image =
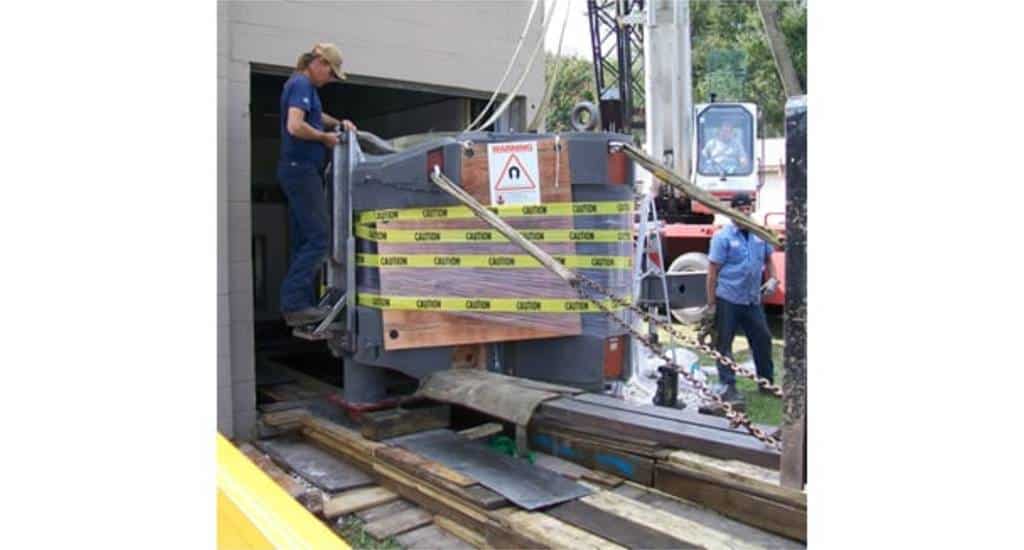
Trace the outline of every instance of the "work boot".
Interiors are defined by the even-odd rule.
[[[714,390],[722,400],[729,403],[734,410],[742,412],[746,410],[744,397],[736,388],[734,384],[723,385]],[[716,403],[708,403],[699,407],[698,412],[702,414],[707,414],[717,416],[725,416],[724,408]]]
[[[734,384],[721,384],[715,388],[715,393],[724,401],[731,403],[741,403],[745,400],[743,395],[739,392]]]
[[[734,384],[731,384],[726,386],[725,390],[720,395],[721,399],[734,405],[739,404],[745,404],[745,399],[742,393],[737,390]]]
[[[313,307],[309,307],[301,310],[290,312],[283,312],[282,314],[288,326],[293,327],[301,326],[317,322],[323,320],[330,311],[326,309]]]

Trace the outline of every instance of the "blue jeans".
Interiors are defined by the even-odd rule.
[[[322,179],[318,167],[312,164],[282,161],[278,163],[277,177],[289,204],[289,223],[291,248],[289,267],[280,290],[280,307],[282,312],[292,312],[315,306],[317,302],[315,288],[316,276],[328,253],[329,231],[328,207],[322,186]]]
[[[773,380],[773,365],[771,351],[771,336],[763,309],[760,304],[744,305],[736,304],[718,297],[717,301],[716,321],[719,352],[732,359],[732,345],[737,328],[741,328],[746,336],[750,346],[758,376]],[[735,376],[732,370],[719,362],[717,365],[719,381],[724,384],[731,385],[735,383]]]

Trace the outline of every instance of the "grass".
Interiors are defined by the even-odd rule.
[[[365,530],[365,523],[353,514],[345,518],[341,525],[336,525],[335,530],[352,548],[360,550],[401,550],[402,546],[391,536],[383,541],[378,541],[368,534]]]
[[[775,426],[781,425],[782,405],[780,398],[760,394],[756,383],[750,379],[737,377],[737,388],[745,397],[747,408],[747,414],[753,422]],[[774,366],[775,382],[780,385],[782,379],[784,342],[782,338],[782,316],[769,314],[768,319],[769,328],[772,333],[772,355]],[[741,334],[736,336],[733,345],[733,356],[738,364],[751,359],[749,345],[745,337]],[[676,330],[688,339],[697,339],[697,326],[674,323]],[[697,351],[700,366],[714,367],[715,361],[711,356]],[[659,333],[659,340],[666,343],[670,341],[668,332],[662,329]],[[717,382],[717,376],[711,376],[712,383]],[[647,332],[645,326],[642,331]]]

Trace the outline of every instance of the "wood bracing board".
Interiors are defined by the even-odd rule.
[[[388,350],[486,343],[578,335],[582,333],[580,314],[541,314],[523,315],[508,313],[480,314],[385,310],[383,314],[384,348]],[[455,296],[578,298],[567,284],[542,268],[497,270],[457,269],[414,269],[392,268],[380,270],[381,293],[385,295]],[[572,201],[568,147],[562,145],[557,164],[554,139],[537,140],[542,204]],[[512,243],[481,245],[428,245],[379,242],[378,254],[525,254]],[[472,156],[462,155],[460,186],[484,205],[491,205],[487,144],[474,144]],[[490,228],[478,219],[463,220],[421,220],[388,222],[387,229],[405,229]],[[553,217],[544,219],[508,218],[509,223],[515,228],[572,227],[572,217]],[[575,254],[574,243],[541,244],[544,250],[556,254]],[[557,183],[555,176],[556,163],[558,168]]]

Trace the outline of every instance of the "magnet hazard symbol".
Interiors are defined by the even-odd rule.
[[[522,142],[494,143],[488,145],[488,158],[491,205],[520,204],[541,204],[541,199],[537,149],[536,142]]]

